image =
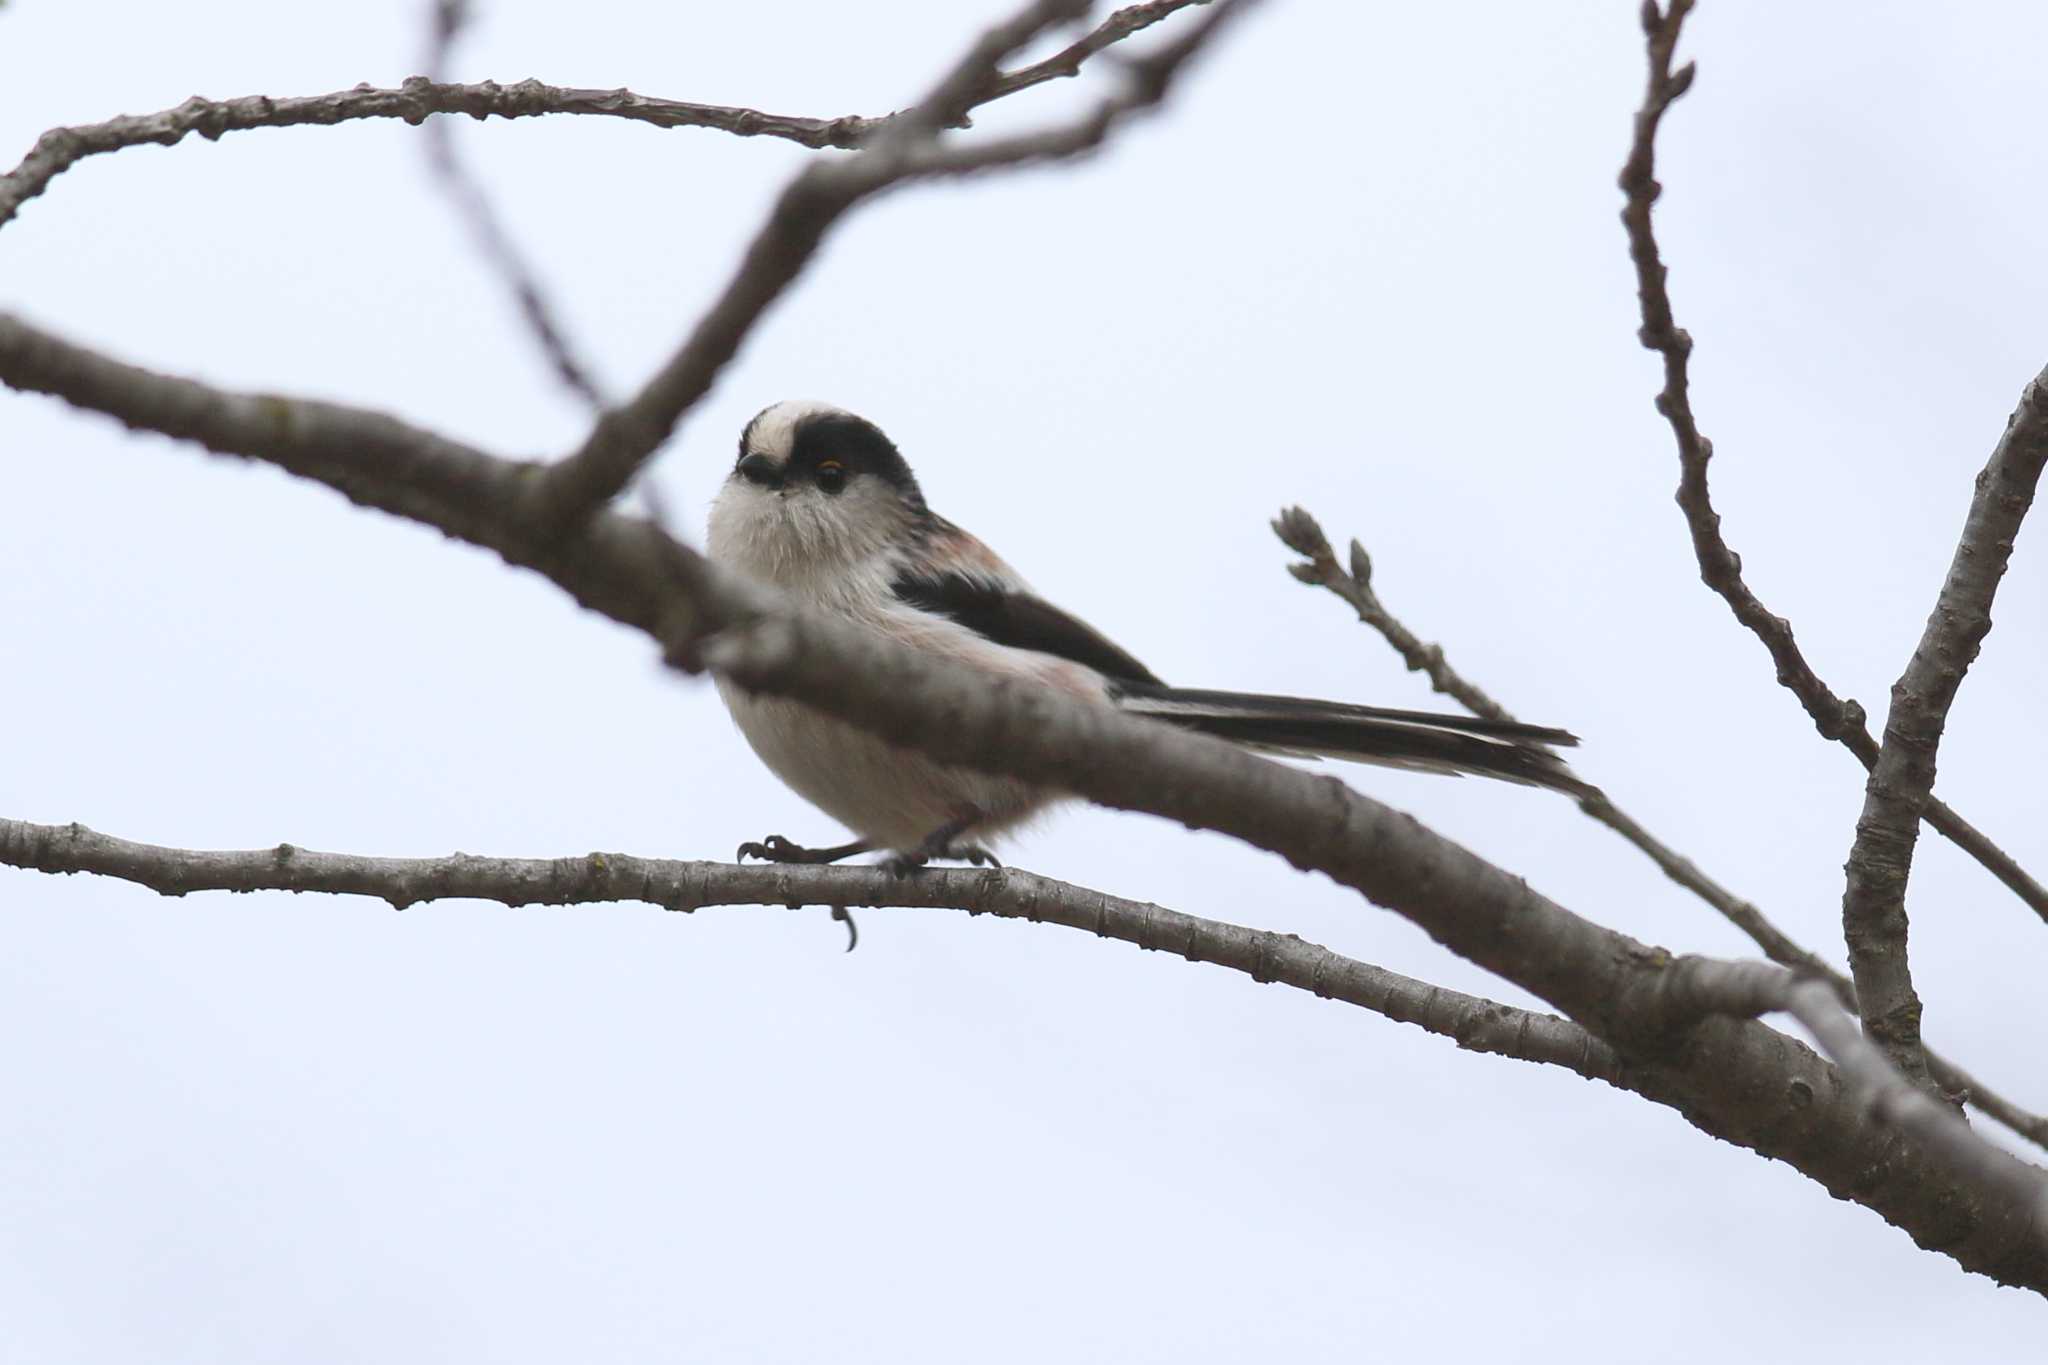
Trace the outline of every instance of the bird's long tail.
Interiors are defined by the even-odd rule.
[[[1552,748],[1578,744],[1577,737],[1564,730],[1480,718],[1388,709],[1297,698],[1171,687],[1159,684],[1122,683],[1117,701],[1122,709],[1263,750],[1298,756],[1328,757],[1457,775],[1471,773],[1558,790],[1580,797],[1598,795],[1597,789],[1575,776]]]

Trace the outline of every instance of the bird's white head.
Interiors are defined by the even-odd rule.
[[[706,540],[712,558],[788,589],[811,590],[863,567],[880,567],[913,541],[930,518],[912,471],[887,436],[870,421],[836,407],[808,400],[788,400],[773,405],[752,418],[741,434],[736,465],[714,501]]]

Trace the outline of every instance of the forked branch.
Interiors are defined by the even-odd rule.
[[[1667,284],[1667,272],[1653,228],[1652,208],[1662,190],[1655,177],[1655,138],[1665,113],[1691,86],[1696,68],[1689,63],[1674,70],[1671,61],[1692,0],[1673,0],[1665,10],[1648,0],[1641,11],[1647,36],[1649,71],[1644,101],[1635,116],[1633,143],[1619,182],[1626,197],[1622,216],[1636,273],[1641,323],[1639,340],[1662,358],[1664,384],[1655,401],[1675,437],[1682,474],[1676,500],[1684,513],[1702,580],[1725,601],[1738,621],[1758,637],[1772,658],[1778,681],[1796,696],[1823,736],[1843,744],[1868,770],[1876,765],[1880,747],[1867,728],[1867,714],[1858,703],[1839,697],[1816,673],[1799,648],[1788,620],[1769,611],[1743,579],[1741,559],[1727,543],[1709,491],[1708,470],[1714,446],[1700,430],[1690,403],[1688,366],[1693,340],[1675,321]],[[2048,891],[2006,852],[1940,800],[1929,795],[1921,806],[1921,817],[1987,869],[2039,915],[2048,920]]]
[[[1991,626],[1990,608],[2048,458],[2048,369],[2027,388],[1975,486],[1976,490],[1948,573],[1917,648],[1892,691],[1883,742],[1866,786],[1865,801],[1847,862],[1843,914],[1844,932],[1866,1029],[1907,1077],[1924,1080],[1928,1072],[1920,1033],[1921,1005],[1910,975],[1905,894],[1921,818],[1935,779],[1938,750],[1950,707]]]

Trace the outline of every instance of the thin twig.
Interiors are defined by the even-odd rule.
[[[360,84],[350,90],[307,97],[250,96],[216,101],[195,96],[170,110],[45,131],[17,168],[0,178],[0,226],[10,220],[25,202],[43,193],[56,177],[88,157],[146,144],[174,145],[194,131],[213,141],[225,133],[260,128],[335,124],[359,119],[398,118],[418,126],[436,113],[513,119],[557,114],[615,117],[666,128],[704,128],[744,137],[766,136],[816,150],[858,150],[896,115],[817,118],[643,96],[630,91],[548,86],[532,78],[506,86],[490,81],[467,85],[441,84],[415,76],[395,90]],[[1156,0],[1112,13],[1097,30],[1056,56],[1002,77],[975,107],[1078,72],[1084,60],[1182,8],[1211,0]]]
[[[957,146],[941,145],[937,135],[991,95],[1003,58],[1049,26],[1078,12],[1069,0],[1039,0],[1014,19],[989,31],[928,95],[852,159],[809,165],[785,187],[721,295],[673,355],[630,401],[602,416],[579,449],[555,465],[536,489],[535,520],[558,526],[571,523],[622,491],[712,383],[771,304],[796,280],[839,219],[861,201],[911,181],[972,173],[1080,154],[1100,145],[1113,126],[1161,102],[1180,68],[1249,0],[1219,0],[1181,39],[1126,67],[1124,88],[1074,120],[1034,134]]]
[[[2048,888],[2033,877],[2009,854],[1937,796],[1930,795],[1922,805],[1921,818],[1991,873],[2044,921],[2048,923]]]
[[[1210,4],[1212,0],[1148,0],[1113,11],[1095,30],[1048,58],[1000,77],[974,108],[1053,80],[1077,76],[1090,58],[1189,6]]]
[[[1319,522],[1303,508],[1285,508],[1272,524],[1278,537],[1306,561],[1287,566],[1297,581],[1325,589],[1347,603],[1401,655],[1411,671],[1425,672],[1434,690],[1455,699],[1476,715],[1515,724],[1520,719],[1452,666],[1440,645],[1425,643],[1385,607],[1372,586],[1372,559],[1356,538],[1350,542],[1348,571],[1339,563]],[[1648,856],[1673,882],[1698,896],[1751,938],[1772,961],[1827,985],[1843,1008],[1856,1013],[1859,1001],[1853,982],[1824,959],[1793,940],[1752,903],[1733,894],[1647,830],[1603,793],[1580,801],[1582,811]],[[2048,1148],[2048,1119],[2027,1111],[1985,1086],[1963,1068],[1929,1049],[1925,1055],[1934,1079],[1947,1094],[1970,1105],[2033,1143]]]
[[[575,115],[619,118],[663,128],[705,128],[741,136],[770,136],[815,149],[859,147],[885,120],[854,115],[830,120],[771,114],[749,109],[660,99],[621,89],[606,90],[551,86],[531,79],[515,83],[439,84],[414,76],[395,89],[360,84],[349,90],[286,99],[257,95],[214,101],[195,96],[168,110],[45,131],[21,163],[0,179],[0,225],[10,220],[25,202],[43,193],[56,177],[87,158],[145,144],[175,145],[194,132],[212,141],[230,132],[267,128],[332,125],[362,119],[398,119],[417,126],[435,114],[465,114],[476,119]]]
[[[608,852],[553,859],[479,857],[385,858],[317,852],[288,844],[250,851],[187,850],[115,838],[78,825],[52,826],[0,819],[0,864],[58,874],[87,873],[116,878],[171,896],[208,891],[316,892],[373,897],[399,909],[443,899],[491,900],[508,906],[562,906],[641,902],[680,912],[716,906],[947,908],[1074,928],[1354,1004],[1456,1041],[1461,1048],[1563,1067],[1587,1078],[1627,1088],[1626,1066],[1613,1049],[1570,1020],[1504,1005],[1418,981],[1284,934],[1202,918],[1021,871],[926,869],[906,878],[869,866],[773,866],[642,858]]]
[[[456,151],[452,124],[447,117],[427,118],[423,129],[427,156],[436,182],[450,198],[486,263],[500,278],[514,298],[528,330],[555,376],[594,413],[602,412],[607,403],[588,365],[579,359],[535,271],[513,241],[481,184],[469,173]],[[430,25],[431,35],[425,67],[429,80],[438,85],[445,82],[453,49],[468,19],[468,0],[432,0]]]
[[[1921,1038],[1921,1003],[1911,980],[1905,895],[1923,806],[1935,780],[1938,750],[1949,709],[1991,626],[1990,608],[2048,457],[2048,369],[2029,385],[1981,474],[1944,584],[1918,645],[1892,691],[1882,746],[1866,786],[1865,800],[1847,862],[1842,912],[1845,940],[1867,1031],[1905,1076],[1924,1083],[1928,1075]]]
[[[1692,338],[1675,322],[1667,285],[1667,273],[1652,226],[1652,207],[1662,191],[1655,177],[1655,137],[1665,112],[1691,87],[1696,68],[1691,62],[1673,71],[1670,62],[1692,0],[1673,0],[1664,12],[1649,0],[1641,12],[1648,40],[1649,73],[1644,103],[1635,116],[1633,145],[1618,182],[1626,197],[1622,216],[1637,277],[1642,345],[1663,357],[1664,385],[1654,401],[1674,433],[1682,470],[1677,500],[1686,520],[1702,580],[1725,601],[1739,622],[1760,638],[1775,664],[1777,681],[1796,696],[1822,735],[1843,745],[1869,770],[1878,762],[1879,745],[1869,732],[1864,707],[1836,695],[1806,661],[1787,620],[1769,611],[1743,580],[1741,560],[1722,535],[1706,477],[1714,446],[1700,431],[1690,403],[1688,369]],[[1987,869],[2039,915],[2048,920],[2048,890],[1986,836],[1938,799],[1927,799],[1921,817]]]
[[[1282,509],[1270,525],[1279,539],[1307,562],[1288,566],[1289,573],[1300,582],[1326,589],[1353,607],[1361,621],[1376,630],[1400,655],[1409,670],[1423,672],[1436,692],[1450,696],[1479,717],[1518,724],[1508,709],[1450,667],[1441,646],[1424,642],[1383,607],[1372,586],[1373,563],[1363,545],[1355,537],[1349,544],[1349,570],[1340,565],[1320,524],[1305,508],[1294,506]]]

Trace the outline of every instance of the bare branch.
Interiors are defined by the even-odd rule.
[[[465,114],[480,120],[493,116],[509,119],[556,115],[617,117],[665,128],[699,127],[745,136],[772,136],[814,148],[857,148],[883,120],[855,116],[829,120],[783,116],[741,108],[674,101],[643,96],[628,91],[554,87],[531,79],[507,86],[493,82],[442,86],[417,76],[396,89],[359,85],[350,90],[290,99],[253,96],[217,101],[194,97],[173,108],[147,115],[118,117],[96,124],[56,128],[42,134],[24,160],[0,180],[0,225],[10,220],[25,202],[43,193],[54,178],[86,158],[144,144],[175,145],[194,131],[212,141],[231,131],[299,126],[323,126],[364,119],[398,119],[417,126],[435,114]]]
[[[424,127],[428,160],[436,181],[450,198],[484,259],[510,290],[528,329],[556,377],[594,412],[601,412],[607,403],[588,366],[577,357],[554,308],[547,299],[536,272],[526,261],[496,213],[483,187],[469,174],[456,152],[452,125],[447,118],[429,118]],[[434,0],[427,66],[428,79],[439,86],[445,79],[452,50],[468,20],[467,0]]]
[[[2044,920],[2048,922],[2048,890],[1997,844],[1936,796],[1930,795],[1922,805],[1921,818],[1985,868]]]
[[[1090,58],[1137,33],[1190,6],[1210,4],[1212,0],[1148,0],[1113,11],[1096,29],[1059,52],[1039,62],[1004,75],[993,84],[985,97],[977,102],[976,107],[1049,81],[1076,76]]]
[[[350,90],[309,97],[278,98],[252,96],[216,101],[195,96],[170,110],[45,131],[19,166],[0,178],[0,226],[11,220],[25,202],[43,193],[56,177],[88,157],[146,144],[174,145],[194,131],[213,141],[225,133],[260,128],[335,124],[362,119],[397,118],[418,126],[435,113],[512,119],[557,114],[615,117],[667,128],[704,128],[744,137],[767,136],[816,150],[858,150],[897,117],[850,115],[826,119],[642,96],[623,89],[604,90],[547,86],[532,78],[505,87],[490,81],[470,85],[440,84],[415,76],[396,90],[361,84]],[[1211,0],[1155,0],[1113,12],[1097,30],[1054,57],[1002,77],[970,109],[1077,72],[1086,59],[1182,8]]]
[[[1906,1077],[1923,1082],[1928,1078],[1920,1034],[1921,1003],[1911,981],[1905,896],[1923,805],[1931,792],[1947,713],[1991,626],[1990,607],[2048,457],[2048,369],[2030,383],[1976,484],[1976,491],[1948,573],[1922,637],[1892,693],[1883,743],[1867,784],[1865,801],[1847,863],[1843,913],[1844,933],[1866,1030]]]
[[[941,146],[935,136],[991,94],[1002,58],[1078,7],[1060,0],[1039,0],[1016,19],[991,30],[926,98],[851,159],[810,165],[785,188],[725,289],[672,357],[628,403],[603,415],[579,450],[553,467],[539,490],[538,515],[564,525],[621,492],[713,382],[769,306],[795,281],[839,219],[859,202],[904,183],[1080,154],[1100,144],[1113,125],[1162,101],[1176,73],[1247,0],[1219,0],[1181,40],[1127,67],[1126,88],[1067,125],[1034,134],[959,147]]]
[[[1882,1122],[1893,1125],[1976,1172],[1984,1182],[2003,1188],[2011,1200],[2032,1218],[2048,1224],[2048,1174],[1982,1141],[1953,1110],[1931,1098],[1860,1032],[1824,983],[1799,978],[1784,968],[1754,962],[1740,963],[1686,956],[1650,985],[1681,1022],[1707,1012],[1749,1017],[1775,1011],[1792,1013],[1834,1060],[1863,1104]]]
[[[1309,560],[1288,567],[1298,581],[1324,588],[1354,607],[1360,620],[1380,633],[1414,671],[1425,671],[1435,691],[1452,697],[1476,715],[1516,723],[1516,715],[1457,671],[1449,662],[1441,646],[1425,643],[1387,610],[1370,585],[1370,558],[1358,540],[1351,541],[1351,572],[1339,565],[1319,524],[1304,508],[1285,508],[1272,525],[1283,542]],[[1693,862],[1664,844],[1602,794],[1580,800],[1581,809],[1652,859],[1671,880],[1700,897],[1749,935],[1772,960],[1815,976],[1835,975],[1845,992],[1850,986],[1825,962],[1778,929],[1754,905],[1733,895],[1704,874]]]
[[[1688,365],[1693,339],[1676,324],[1666,283],[1667,273],[1652,226],[1652,207],[1662,191],[1654,176],[1655,137],[1665,111],[1692,85],[1695,69],[1691,62],[1673,72],[1670,62],[1692,0],[1673,0],[1663,12],[1650,0],[1642,9],[1649,54],[1649,75],[1644,103],[1635,116],[1634,142],[1618,183],[1626,195],[1622,215],[1637,276],[1642,345],[1663,357],[1664,383],[1655,404],[1673,431],[1682,467],[1677,501],[1685,516],[1703,582],[1724,599],[1739,622],[1761,639],[1775,664],[1777,681],[1797,697],[1823,737],[1842,743],[1868,770],[1876,765],[1880,746],[1869,732],[1864,707],[1836,695],[1805,660],[1787,620],[1770,612],[1744,581],[1740,559],[1722,535],[1706,477],[1714,446],[1700,431],[1690,405]],[[2048,920],[2048,891],[2010,856],[1940,800],[1929,797],[1920,815],[1978,862],[2044,918]]]
[[[1573,1022],[1445,989],[1341,955],[1293,936],[1209,920],[1016,870],[927,869],[908,879],[865,866],[770,866],[652,859],[607,853],[552,859],[491,858],[460,854],[432,859],[382,858],[316,852],[289,845],[250,851],[188,851],[113,838],[78,825],[50,826],[0,819],[0,864],[59,874],[82,872],[117,878],[172,896],[210,890],[320,892],[375,897],[399,909],[436,900],[477,899],[513,906],[598,904],[637,901],[673,910],[745,905],[944,908],[1063,926],[1239,971],[1262,983],[1278,983],[1355,1005],[1454,1040],[1461,1048],[1567,1068],[1583,1077],[1626,1087],[1625,1065],[1613,1050]]]
[[[1350,543],[1350,571],[1339,564],[1319,523],[1307,510],[1297,506],[1283,509],[1271,524],[1277,536],[1309,562],[1287,566],[1293,577],[1306,584],[1324,588],[1352,606],[1362,622],[1372,627],[1399,653],[1410,672],[1424,672],[1436,692],[1450,696],[1474,714],[1489,719],[1514,722],[1509,710],[1450,667],[1440,646],[1424,642],[1387,611],[1371,587],[1372,563],[1363,545],[1355,537]]]
[[[804,905],[953,908],[1080,929],[1352,1003],[1452,1039],[1466,1049],[1561,1066],[1589,1078],[1632,1089],[1626,1064],[1612,1049],[1569,1020],[1523,1011],[1388,972],[1287,935],[1216,922],[1014,870],[931,870],[903,879],[875,867],[764,866],[651,859],[605,853],[555,859],[490,858],[459,854],[437,859],[380,858],[315,852],[287,844],[249,852],[185,850],[114,838],[85,828],[0,820],[0,864],[59,874],[83,872],[119,878],[174,897],[205,890],[320,892],[373,896],[401,909],[436,899],[486,899],[512,906],[642,902],[684,912],[715,905]],[[1750,1017],[1774,1010],[1792,1011],[1836,1059],[1881,1119],[1912,1129],[2023,1199],[2043,1199],[2036,1172],[1976,1140],[1965,1126],[1912,1088],[1851,1028],[1824,987],[1806,988],[1782,968],[1687,957],[1639,981],[1645,1012],[1680,1030],[1708,1013]]]
[[[1324,588],[1349,604],[1402,655],[1412,671],[1425,671],[1436,691],[1452,697],[1478,715],[1515,724],[1519,718],[1452,667],[1440,645],[1425,644],[1384,606],[1370,585],[1371,560],[1355,538],[1350,546],[1350,571],[1340,566],[1319,523],[1304,508],[1285,508],[1272,524],[1279,538],[1308,561],[1289,565],[1290,574],[1303,583]],[[1779,929],[1757,906],[1734,895],[1644,828],[1603,793],[1579,802],[1585,814],[1616,832],[1651,859],[1674,882],[1698,896],[1748,935],[1772,961],[1826,984],[1843,1008],[1855,1013],[1858,999],[1852,980]],[[1961,1067],[1928,1049],[1927,1064],[1940,1088],[2038,1145],[2048,1146],[2048,1118],[2033,1114],[1986,1087]]]
[[[1673,0],[1661,15],[1653,2],[1644,5],[1643,18],[1648,37],[1649,73],[1644,103],[1635,116],[1635,138],[1619,182],[1627,198],[1622,214],[1637,275],[1642,345],[1662,355],[1665,383],[1655,402],[1676,437],[1683,475],[1677,499],[1685,513],[1703,580],[1725,599],[1739,620],[1761,638],[1777,666],[1779,682],[1798,695],[1824,736],[1854,745],[1851,736],[1863,728],[1864,714],[1859,705],[1836,698],[1806,662],[1785,620],[1768,612],[1742,579],[1740,560],[1722,538],[1707,486],[1707,470],[1713,444],[1700,432],[1690,406],[1688,364],[1692,343],[1689,334],[1675,324],[1660,252],[1652,227],[1651,210],[1662,189],[1654,177],[1655,137],[1665,112],[1692,84],[1696,69],[1690,62],[1673,73],[1671,58],[1693,0]]]
[[[1972,1165],[1870,1120],[1831,1068],[1798,1042],[1753,1021],[1706,1019],[1679,1034],[1642,981],[1669,964],[1670,955],[1580,917],[1504,871],[1334,778],[1290,768],[1213,740],[1026,685],[990,685],[985,673],[801,609],[706,562],[644,520],[605,508],[566,528],[528,518],[533,465],[503,460],[376,413],[270,395],[238,395],[124,365],[0,314],[0,381],[316,479],[362,503],[423,521],[545,575],[584,606],[651,634],[679,666],[711,666],[744,688],[785,696],[942,761],[1043,783],[1114,808],[1142,811],[1230,835],[1322,873],[1410,920],[1453,951],[1538,995],[1630,1059],[1638,1092],[1674,1107],[1701,1130],[1785,1161],[1975,1270],[2048,1292],[2048,1243],[2027,1207]]]

